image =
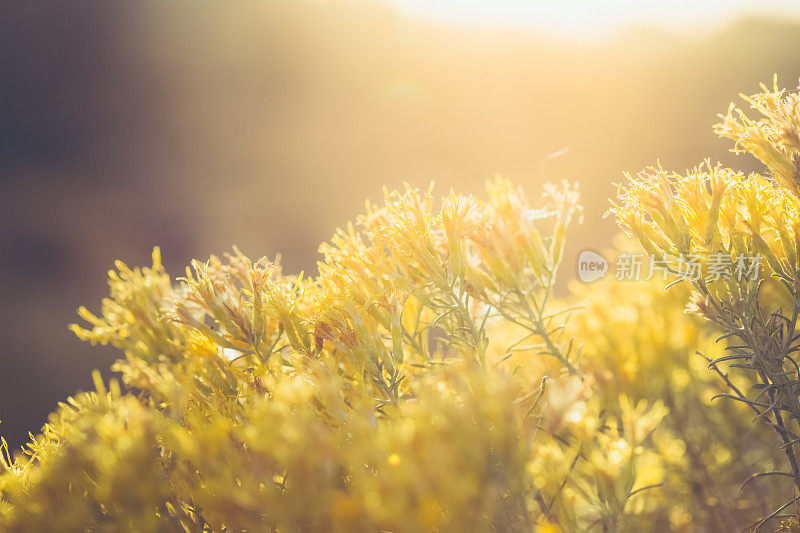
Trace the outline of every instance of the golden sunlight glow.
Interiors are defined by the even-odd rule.
[[[437,20],[467,24],[475,24],[529,28],[566,37],[579,39],[602,37],[622,28],[639,25],[652,26],[668,29],[688,29],[727,22],[740,16],[752,14],[782,16],[800,16],[800,3],[790,0],[711,0],[659,2],[644,0],[609,0],[601,3],[594,0],[564,0],[560,1],[542,0],[390,0],[391,3],[410,13],[426,15]]]

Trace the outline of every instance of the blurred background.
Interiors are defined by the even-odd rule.
[[[236,1],[230,2],[4,2],[0,10],[0,337],[0,431],[14,446],[39,429],[56,403],[78,389],[90,388],[90,369],[99,367],[108,377],[115,350],[81,344],[67,329],[81,303],[96,311],[107,291],[106,272],[118,257],[133,265],[148,264],[152,245],[161,244],[168,271],[179,276],[189,260],[229,250],[234,243],[251,256],[282,254],[286,271],[314,272],[318,244],[362,210],[365,198],[380,200],[382,186],[438,184],[438,189],[480,193],[485,179],[499,173],[517,180],[535,197],[543,181],[569,178],[581,182],[586,222],[572,234],[570,254],[588,246],[599,250],[611,242],[614,226],[601,218],[624,170],[636,170],[660,160],[664,167],[681,170],[709,158],[750,171],[758,168],[754,161],[728,153],[729,143],[715,137],[710,128],[739,92],[751,93],[777,73],[782,84],[793,88],[800,73],[800,10],[788,2],[700,1],[684,4],[611,1],[602,3],[573,0],[559,3],[534,1]],[[568,152],[550,161],[547,156],[566,148]]]

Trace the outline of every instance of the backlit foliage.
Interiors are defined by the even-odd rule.
[[[692,309],[723,329],[733,359],[702,358],[718,349],[713,326],[683,312],[689,293],[682,284],[665,293],[663,283],[606,281],[572,287],[571,296],[556,298],[556,281],[568,226],[582,217],[575,184],[547,185],[539,201],[529,202],[522,190],[502,177],[487,182],[485,199],[451,193],[435,202],[432,189],[393,191],[321,246],[317,276],[283,274],[278,260],[251,260],[239,251],[192,264],[180,279],[168,276],[155,249],[151,267],[131,269],[119,261],[109,275],[110,295],[97,315],[80,308],[85,325],[70,326],[81,340],[115,346],[122,354],[113,367],[121,378],[107,383],[96,373],[94,391],[76,394],[59,407],[39,434],[12,456],[3,440],[0,482],[0,530],[5,531],[641,531],[713,531],[756,524],[792,495],[791,475],[764,476],[793,464],[797,388],[791,358],[796,342],[799,216],[796,190],[797,114],[794,96],[777,90],[752,98],[767,118],[757,123],[732,110],[717,130],[764,160],[774,175],[746,177],[708,164],[683,177],[654,168],[631,180],[614,209],[622,225],[653,254],[762,254],[774,281],[702,280],[695,283]],[[726,361],[745,362],[745,373],[729,375],[721,367]],[[741,400],[738,404],[711,401],[720,392]],[[755,425],[747,409],[759,411]]]
[[[776,501],[768,518],[787,515],[795,510],[794,490],[800,489],[800,469],[797,456],[800,413],[800,370],[795,360],[798,344],[797,320],[800,313],[800,139],[800,95],[779,89],[776,79],[773,90],[762,85],[762,93],[745,98],[760,116],[755,120],[733,105],[714,131],[736,142],[734,151],[748,151],[765,164],[767,173],[746,175],[706,163],[683,176],[654,167],[630,178],[627,186],[620,188],[619,202],[612,210],[623,227],[653,256],[677,259],[692,257],[705,266],[713,258],[735,264],[744,257],[759,258],[760,276],[707,276],[689,278],[676,271],[677,280],[692,284],[692,296],[688,310],[715,324],[726,343],[724,355],[709,358],[709,366],[727,382],[729,391],[722,395],[750,408],[759,422],[774,429],[786,458],[779,471],[765,470],[759,485],[785,485],[786,502]],[[722,371],[728,365],[739,382]]]

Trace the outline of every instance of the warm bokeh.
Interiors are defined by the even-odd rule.
[[[66,328],[81,302],[93,307],[105,293],[104,274],[118,257],[132,264],[147,264],[153,244],[161,244],[167,268],[176,276],[189,259],[229,250],[234,243],[251,256],[281,252],[287,270],[315,270],[317,244],[362,210],[364,198],[380,199],[382,185],[436,181],[440,190],[478,191],[486,178],[500,172],[536,191],[542,181],[569,178],[581,182],[586,223],[571,236],[571,251],[604,247],[615,232],[612,222],[600,220],[623,169],[636,169],[660,160],[666,168],[686,168],[709,156],[739,168],[756,168],[756,162],[728,153],[729,144],[712,134],[711,126],[741,88],[750,93],[775,74],[790,87],[800,74],[800,23],[752,18],[687,34],[640,28],[595,41],[570,41],[524,31],[453,26],[411,17],[383,4],[330,2],[144,3],[98,3],[21,5],[2,14],[0,74],[0,270],[0,334],[4,340],[0,387],[1,433],[18,445],[28,430],[36,431],[57,401],[90,384],[90,368],[108,369],[112,359],[106,351],[81,345]],[[573,256],[568,255],[564,274],[571,275]],[[566,148],[570,151],[552,160],[547,156]]]

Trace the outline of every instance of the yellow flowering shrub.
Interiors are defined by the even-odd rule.
[[[642,451],[650,473],[642,472],[642,483],[663,482],[661,487],[647,495],[646,501],[653,509],[661,530],[695,531],[714,530],[723,527],[735,530],[758,521],[772,511],[767,504],[782,498],[784,485],[751,485],[739,490],[746,478],[763,471],[774,471],[782,466],[782,452],[776,447],[770,434],[751,430],[752,420],[746,407],[711,398],[724,391],[725,381],[708,369],[708,360],[697,353],[716,353],[714,331],[695,317],[685,314],[683,310],[690,291],[680,285],[665,292],[662,280],[657,277],[648,281],[621,281],[606,279],[590,285],[576,284],[572,289],[584,307],[569,322],[570,335],[583,336],[592,341],[584,343],[582,364],[603,404],[608,405],[622,392],[633,402],[663,402],[669,412],[652,436],[652,447]]]
[[[763,160],[775,176],[743,176],[709,164],[682,177],[654,168],[633,179],[612,210],[649,253],[707,258],[711,255],[763,254],[771,280],[693,279],[692,309],[715,325],[683,312],[690,293],[681,283],[666,293],[658,279],[633,284],[610,279],[572,287],[570,296],[556,297],[556,281],[568,226],[582,217],[575,184],[547,185],[540,199],[531,203],[521,189],[502,177],[488,181],[484,199],[451,193],[435,203],[432,189],[393,191],[321,246],[317,276],[284,275],[277,260],[251,260],[239,251],[193,263],[177,280],[166,273],[156,248],[149,268],[130,268],[119,261],[109,275],[110,294],[97,314],[80,308],[85,325],[70,326],[82,341],[114,345],[122,354],[113,367],[120,377],[107,383],[95,374],[95,390],[69,397],[20,451],[0,445],[0,530],[5,531],[621,531],[713,531],[734,528],[791,513],[781,498],[790,498],[794,454],[797,377],[792,370],[797,312],[797,194],[795,190],[797,115],[795,95],[775,90],[751,100],[768,118],[757,123],[732,110],[718,130]],[[723,367],[732,361],[745,371],[731,374]]]
[[[621,225],[654,257],[678,262],[678,268],[667,268],[675,277],[671,285],[681,283],[691,285],[691,302],[687,309],[716,326],[724,355],[708,357],[708,367],[724,380],[729,390],[721,395],[750,409],[762,427],[771,426],[778,440],[773,446],[785,454],[784,461],[774,467],[766,465],[751,481],[762,489],[781,486],[788,501],[771,501],[770,513],[755,525],[757,529],[795,510],[800,479],[796,447],[800,440],[800,400],[800,371],[794,357],[798,349],[797,319],[800,312],[800,155],[800,94],[779,89],[776,79],[772,91],[762,84],[762,92],[746,99],[761,116],[754,120],[733,104],[714,131],[735,141],[734,151],[747,151],[764,163],[767,173],[747,175],[707,163],[682,175],[653,167],[629,178],[629,185],[621,186],[618,202],[612,209]],[[690,275],[685,265],[691,261],[703,275]],[[784,522],[784,527],[797,529],[794,519]]]

